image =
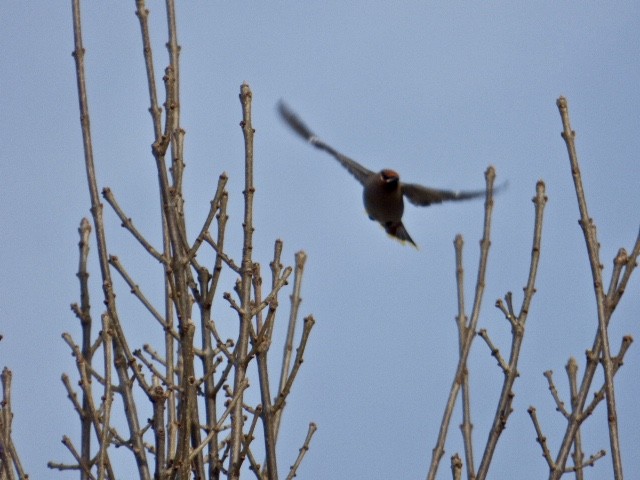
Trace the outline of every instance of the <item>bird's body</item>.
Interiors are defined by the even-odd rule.
[[[317,148],[327,152],[331,155],[360,182],[363,187],[363,202],[369,219],[379,222],[388,234],[402,241],[407,241],[416,247],[416,245],[401,222],[404,211],[404,196],[416,206],[427,206],[433,203],[440,203],[444,201],[456,201],[477,198],[485,195],[485,190],[469,191],[458,192],[431,188],[419,185],[400,182],[400,177],[394,170],[384,169],[379,172],[373,172],[350,158],[337,151],[317,137],[284,103],[280,101],[278,108],[280,115],[290,128],[300,136]]]
[[[415,246],[415,243],[409,235],[401,221],[404,211],[404,202],[398,174],[394,171],[389,169],[384,169],[378,174],[369,175],[365,180],[363,186],[363,201],[367,214],[371,220],[376,221],[382,225],[387,233],[403,241],[408,241]]]

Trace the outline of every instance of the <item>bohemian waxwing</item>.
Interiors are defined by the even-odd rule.
[[[404,207],[403,197],[407,198],[412,204],[419,206],[427,206],[445,201],[457,201],[478,198],[485,195],[485,190],[467,191],[453,191],[436,189],[414,184],[400,182],[399,174],[392,169],[384,169],[377,173],[366,168],[350,158],[337,151],[317,137],[285,103],[280,101],[278,105],[278,110],[282,118],[291,129],[314,146],[329,153],[363,185],[363,200],[366,211],[370,219],[379,222],[387,233],[403,242],[408,240],[415,248],[417,246],[403,225],[402,218]]]

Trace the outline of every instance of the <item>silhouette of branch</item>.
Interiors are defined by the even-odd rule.
[[[620,300],[640,253],[640,232],[630,256],[627,256],[622,248],[614,260],[614,267],[608,292],[605,296],[602,278],[602,267],[599,257],[599,247],[595,224],[588,214],[586,199],[582,183],[575,143],[575,132],[571,129],[567,100],[561,96],[557,102],[563,126],[562,136],[567,148],[580,214],[579,222],[584,236],[591,268],[598,319],[598,327],[592,348],[587,351],[587,362],[580,386],[577,390],[574,409],[569,421],[556,457],[554,468],[550,472],[549,480],[558,480],[564,472],[567,459],[581,424],[595,407],[596,401],[585,409],[586,400],[598,365],[602,363],[605,377],[604,394],[607,405],[607,413],[614,478],[621,479],[623,474],[620,450],[613,378],[617,369],[611,354],[608,333],[608,327],[612,313]]]
[[[462,236],[459,234],[455,236],[454,244],[456,263],[456,277],[458,308],[458,313],[456,317],[456,322],[458,330],[459,355],[462,355],[465,341],[469,333],[467,324],[468,320],[465,312],[464,291],[463,240]],[[462,404],[463,420],[460,426],[462,434],[465,456],[468,468],[468,478],[475,478],[475,464],[473,454],[473,445],[472,436],[473,424],[471,420],[471,404],[469,382],[469,370],[465,369],[463,375],[462,383],[461,387],[462,391]],[[460,473],[463,464],[460,460]]]
[[[485,173],[487,189],[486,193],[483,237],[480,243],[481,248],[474,300],[466,336],[461,345],[459,359],[440,427],[437,441],[432,453],[432,458],[426,480],[435,480],[439,464],[444,452],[444,447],[448,429],[458,393],[463,382],[463,377],[467,369],[467,360],[476,331],[485,284],[486,268],[490,243],[490,233],[491,217],[493,206],[493,186],[495,178],[495,171],[493,167],[489,167]]]
[[[535,292],[535,284],[540,254],[544,208],[547,200],[543,181],[538,181],[536,187],[536,195],[532,200],[535,206],[535,215],[534,226],[529,273],[527,283],[524,289],[524,297],[519,313],[515,316],[512,301],[512,295],[508,293],[505,298],[507,305],[508,319],[512,327],[512,340],[507,370],[503,368],[504,380],[496,412],[481,462],[476,475],[478,480],[484,480],[487,476],[491,461],[500,436],[506,427],[507,420],[512,412],[512,404],[514,396],[513,387],[516,379],[519,375],[518,368],[519,357],[524,336],[526,323],[532,299]]]
[[[0,382],[2,386],[2,400],[0,403],[0,478],[5,478],[9,480],[14,480],[17,474],[18,479],[28,478],[24,470],[20,459],[12,438],[12,428],[13,414],[11,397],[13,373],[5,366],[0,374]]]
[[[290,468],[290,471],[285,480],[292,480],[296,475],[299,467],[306,453],[308,452],[310,443],[313,436],[317,429],[316,424],[312,422],[309,425],[308,431],[302,447],[299,450],[299,454],[294,463]]]

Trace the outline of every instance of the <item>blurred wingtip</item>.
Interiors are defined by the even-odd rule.
[[[507,179],[493,189],[494,193],[499,193],[503,192],[507,190],[509,186],[509,180]]]

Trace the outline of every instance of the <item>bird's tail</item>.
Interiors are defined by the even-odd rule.
[[[410,243],[412,245],[417,249],[418,247],[417,245],[410,236],[408,232],[401,221],[397,223],[389,224],[384,227],[386,232],[391,236],[399,240],[404,243],[405,241]]]

